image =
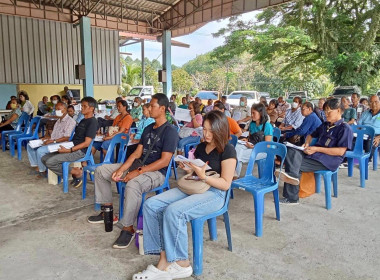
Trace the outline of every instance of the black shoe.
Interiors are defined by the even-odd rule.
[[[103,213],[102,211],[99,215],[93,216],[88,217],[87,221],[90,223],[95,224],[104,223],[104,218]]]
[[[113,248],[120,249],[126,248],[131,244],[135,237],[135,233],[130,232],[125,230],[122,230],[118,239],[114,242],[113,247]]]
[[[73,187],[78,188],[82,185],[82,179],[77,178],[73,179],[75,180],[73,184]]]
[[[74,185],[75,181],[76,183],[76,178],[73,177],[73,178],[70,183],[70,185]]]
[[[298,200],[294,201],[292,201],[287,198],[283,198],[282,200],[281,198],[279,202],[282,204],[287,205],[298,205],[299,203],[299,201]]]

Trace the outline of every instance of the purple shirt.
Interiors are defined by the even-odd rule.
[[[342,118],[331,126],[329,122],[325,122],[316,129],[311,135],[314,138],[319,138],[314,146],[331,148],[336,147],[345,147],[349,150],[351,150],[353,139],[353,133],[351,128],[348,124],[343,122]],[[315,160],[320,162],[330,170],[335,171],[339,166],[343,162],[344,156],[333,156],[318,152],[307,156],[308,157]]]

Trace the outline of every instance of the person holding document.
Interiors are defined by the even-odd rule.
[[[28,157],[30,164],[33,169],[30,173],[31,175],[38,174],[37,178],[45,178],[46,167],[41,160],[43,156],[49,153],[48,146],[54,144],[69,141],[71,134],[74,129],[76,124],[75,120],[70,117],[67,112],[67,105],[62,102],[58,102],[56,105],[56,116],[59,118],[55,124],[51,135],[46,134],[44,137],[40,138],[41,141],[38,147],[32,147],[31,145],[27,145],[27,151]]]
[[[312,172],[322,170],[328,170],[335,171],[343,161],[346,150],[351,149],[353,138],[353,133],[350,126],[342,118],[344,107],[340,99],[328,99],[323,106],[327,121],[320,125],[312,134],[308,135],[303,146],[303,151],[299,149],[288,147],[285,162],[285,172],[281,171],[280,178],[284,182],[283,197],[285,197],[279,201],[283,204],[293,205],[298,204],[299,198],[299,179],[302,172]],[[313,138],[317,138],[317,143],[313,146],[309,146]]]

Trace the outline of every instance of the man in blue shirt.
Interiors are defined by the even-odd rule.
[[[373,94],[370,98],[370,110],[365,111],[362,115],[358,122],[359,125],[367,125],[373,127],[375,130],[375,136],[373,140],[373,145],[370,158],[371,160],[375,149],[379,146],[380,142],[380,101],[378,96]],[[366,141],[365,146],[365,150],[369,152],[370,142]]]
[[[304,119],[301,126],[297,128],[285,133],[285,139],[289,141],[294,136],[300,136],[298,141],[295,141],[298,143],[294,143],[291,141],[294,144],[299,145],[303,144],[305,140],[304,140],[307,135],[309,135],[314,132],[316,128],[320,126],[322,123],[320,119],[318,117],[313,111],[313,104],[310,102],[306,102],[302,105],[301,110],[302,114],[305,118]]]
[[[335,171],[343,161],[346,150],[351,149],[353,138],[353,133],[350,126],[344,122],[341,116],[344,108],[340,100],[335,98],[326,101],[323,108],[325,112],[327,120],[315,130],[312,134],[307,136],[303,151],[288,147],[287,154],[285,160],[285,172],[280,172],[280,180],[284,181],[283,199],[280,202],[284,204],[297,204],[299,199],[299,179],[302,172],[312,172],[320,170],[328,170]],[[309,146],[313,138],[317,138],[317,143],[313,146]],[[278,170],[275,174],[278,175]]]

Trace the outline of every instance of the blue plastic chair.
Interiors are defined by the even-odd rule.
[[[377,169],[378,162],[379,152],[380,152],[379,147],[377,147],[374,149],[373,158],[373,170],[376,171]]]
[[[189,151],[193,148],[197,146],[199,143],[200,145],[200,141],[196,141],[198,142],[189,143],[185,145],[184,146],[184,154],[187,159],[188,157]]]
[[[333,181],[333,193],[334,197],[338,197],[338,173],[339,167],[337,170],[333,171],[327,170],[314,171],[315,181],[316,193],[320,193],[321,180],[320,176],[322,175],[324,179],[325,193],[325,200],[326,208],[327,210],[331,209],[331,181]]]
[[[237,136],[236,136],[232,134],[230,135],[231,139],[230,138],[229,143],[233,145],[235,147],[236,147],[238,140]]]
[[[29,116],[27,113],[23,112],[19,118],[16,128],[14,130],[10,130],[2,131],[1,144],[2,142],[2,151],[5,152],[6,150],[6,141],[8,136],[15,134],[22,134],[24,130],[28,125],[29,120]]]
[[[265,173],[264,172],[265,164],[265,159],[260,159],[262,160],[257,160],[256,163],[258,167],[258,172],[259,178],[261,178],[261,174]],[[272,141],[278,143],[279,143],[280,138],[281,134],[281,130],[279,128],[275,127],[273,128],[273,132]],[[277,139],[274,139],[275,138]]]
[[[16,143],[17,141],[18,159],[21,160],[21,156],[22,152],[21,153],[22,144],[25,140],[26,141],[34,139],[38,139],[38,129],[40,122],[41,117],[37,116],[36,115],[29,123],[27,129],[25,129],[23,133],[19,134],[13,134],[9,135],[9,139],[10,153],[13,158],[15,155],[15,149]],[[33,130],[33,126],[35,126],[35,129],[33,133]]]
[[[84,167],[83,166],[82,191],[82,199],[86,199],[86,195],[87,175],[89,174],[93,176],[96,168],[103,165],[104,164],[113,164],[112,160],[114,156],[115,149],[117,144],[119,144],[119,149],[117,159],[117,163],[123,163],[125,160],[127,150],[127,146],[129,141],[129,136],[128,134],[120,133],[122,134],[118,134],[113,137],[109,146],[103,162],[98,164],[92,165],[88,165]]]
[[[70,164],[76,162],[82,162],[86,161],[88,165],[95,165],[95,164],[91,151],[91,149],[93,145],[94,140],[93,138],[90,144],[87,149],[86,153],[84,157],[75,161],[69,162],[63,162],[62,165],[62,170],[63,176],[62,174],[63,180],[63,192],[66,193],[68,192],[68,184],[69,166]],[[60,184],[61,180],[60,176],[58,176],[58,177],[58,181]]]
[[[279,198],[278,183],[278,178],[275,178],[274,173],[274,162],[277,155],[281,158],[280,171],[281,171],[286,154],[287,153],[286,146],[282,144],[273,142],[260,142],[255,145],[251,154],[246,173],[244,177],[233,181],[231,187],[236,188],[250,192],[253,196],[254,200],[255,218],[255,234],[258,238],[262,236],[263,227],[264,195],[269,192],[273,192],[277,220],[280,220]],[[264,165],[264,172],[260,178],[256,178],[252,173],[256,157],[260,153],[265,153],[266,157]]]
[[[203,232],[204,222],[207,221],[208,223],[210,238],[213,242],[217,240],[217,234],[216,217],[223,215],[224,219],[225,226],[228,244],[228,250],[232,252],[232,242],[229,217],[228,209],[229,205],[231,188],[230,189],[226,192],[226,196],[224,206],[219,210],[211,214],[195,219],[190,222],[192,227],[193,254],[193,274],[197,276],[201,275],[203,271]]]
[[[353,132],[357,134],[354,150],[352,151],[346,151],[345,157],[347,158],[348,162],[348,177],[352,177],[353,174],[354,160],[355,159],[359,161],[360,177],[360,185],[363,189],[365,186],[365,180],[368,180],[368,173],[369,159],[372,148],[372,143],[374,138],[375,132],[373,127],[361,125],[354,125],[350,127],[352,128]],[[370,147],[369,152],[365,152],[363,148],[364,135],[367,135],[370,142]]]
[[[279,128],[275,127],[273,129],[273,137],[272,141],[275,142],[279,143],[279,142],[281,135],[281,130]]]

